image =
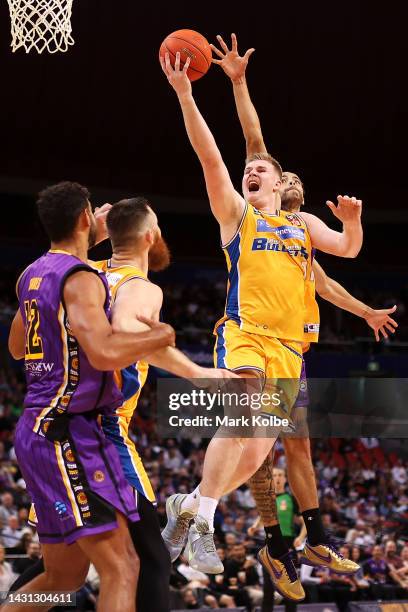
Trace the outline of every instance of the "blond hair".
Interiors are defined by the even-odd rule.
[[[274,158],[267,152],[263,152],[261,153],[254,153],[246,158],[246,164],[250,163],[250,162],[259,160],[260,161],[266,161],[273,165],[273,166],[278,172],[280,178],[282,178],[283,171],[281,166],[278,161]]]

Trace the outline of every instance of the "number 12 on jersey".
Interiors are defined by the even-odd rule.
[[[36,298],[31,300],[26,300],[24,303],[26,319],[26,334],[25,357],[26,360],[41,359],[44,357],[42,340],[38,332],[40,323],[40,315]]]

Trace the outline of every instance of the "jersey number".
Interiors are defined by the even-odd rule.
[[[42,340],[38,333],[40,322],[40,315],[36,299],[24,301],[27,328],[26,335],[25,358],[28,359],[41,359],[44,357]]]

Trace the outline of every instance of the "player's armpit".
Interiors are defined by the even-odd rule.
[[[119,287],[113,307],[112,312],[112,327],[114,332],[138,332],[148,330],[147,326],[139,321],[137,317],[145,317],[158,322],[163,299],[163,293],[160,287],[143,279],[132,279]]]
[[[106,297],[105,290],[100,278],[92,272],[80,271],[69,277],[63,291],[65,306],[71,329],[88,358],[92,366],[99,370],[107,371],[126,367],[143,358],[150,353],[174,343],[174,331],[169,325],[159,324],[147,331],[139,333],[114,333],[104,310],[104,305]]]
[[[25,355],[25,331],[24,324],[20,310],[18,309],[13,319],[10,330],[8,342],[8,347],[11,354],[14,359],[23,359]]]

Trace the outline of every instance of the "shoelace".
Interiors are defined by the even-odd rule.
[[[172,539],[175,544],[181,543],[184,539],[189,526],[191,518],[183,517],[179,515],[177,518]]]
[[[289,579],[292,583],[298,580],[298,576],[293,561],[293,554],[290,550],[289,552],[279,558],[279,560],[284,566],[284,568]]]
[[[343,555],[339,552],[338,547],[341,546],[341,540],[338,539],[331,535],[328,535],[326,544],[324,544],[328,549],[340,559],[343,560],[345,559]]]
[[[206,553],[215,553],[216,551],[212,533],[208,533],[201,536],[201,543],[203,548]]]

